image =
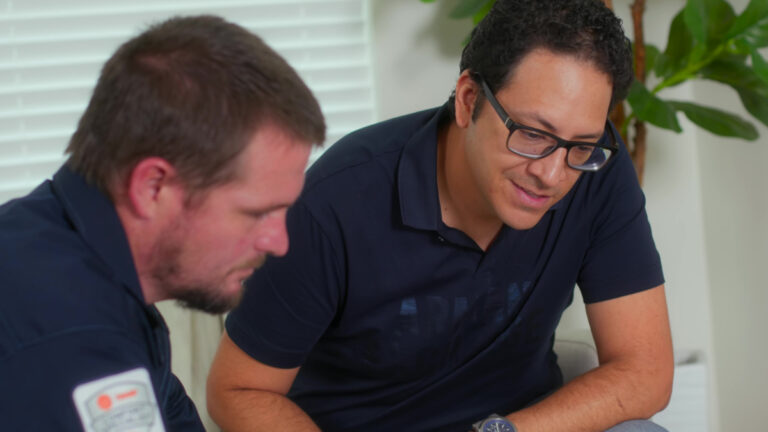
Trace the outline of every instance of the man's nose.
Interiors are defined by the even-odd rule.
[[[287,253],[289,246],[289,239],[286,224],[285,212],[282,212],[279,216],[275,216],[264,222],[264,225],[260,228],[255,241],[255,248],[260,251],[276,256],[282,256]]]
[[[552,187],[558,184],[564,177],[568,166],[566,160],[568,150],[564,148],[560,148],[551,154],[543,158],[529,161],[529,171],[541,181],[543,186],[548,187]]]

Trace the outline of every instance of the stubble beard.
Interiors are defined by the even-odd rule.
[[[152,267],[150,273],[155,285],[163,290],[169,298],[175,299],[177,304],[184,308],[196,310],[215,315],[224,313],[232,309],[239,304],[243,290],[242,286],[235,294],[226,295],[226,280],[217,281],[185,280],[181,263],[182,247],[180,231],[175,229],[165,237],[157,242],[152,252]]]

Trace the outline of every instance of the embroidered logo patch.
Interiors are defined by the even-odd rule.
[[[85,432],[139,431],[146,432],[165,432],[164,427],[148,371],[144,367],[131,370],[78,385],[73,392],[73,398]]]

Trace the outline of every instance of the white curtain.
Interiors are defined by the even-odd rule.
[[[365,0],[181,0],[0,0],[0,203],[25,193],[56,170],[63,161],[62,152],[86,105],[102,64],[120,44],[143,29],[150,23],[172,16],[207,13],[216,14],[240,24],[258,34],[293,65],[318,98],[329,126],[328,143],[333,143],[342,135],[373,120],[369,19]]]
[[[367,0],[108,0],[0,0],[0,203],[25,194],[44,179],[52,175],[64,160],[63,151],[87,103],[101,67],[117,46],[152,23],[174,15],[215,14],[240,24],[259,35],[290,62],[318,97],[329,128],[327,143],[332,143],[346,133],[371,122],[374,117],[373,111],[369,19]],[[221,318],[188,311],[166,302],[159,306],[170,327],[173,353],[173,368],[196,403],[205,423],[211,430],[215,429],[205,411],[205,378],[223,326]],[[313,161],[322,150],[313,153]]]

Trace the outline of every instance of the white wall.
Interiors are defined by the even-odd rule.
[[[686,133],[680,135],[655,128],[649,128],[645,191],[648,202],[647,207],[657,245],[664,265],[675,349],[691,349],[703,352],[710,375],[710,424],[713,431],[718,431],[718,401],[714,373],[720,354],[714,351],[710,294],[710,278],[722,284],[718,265],[708,265],[706,260],[721,260],[705,250],[705,231],[702,207],[709,209],[710,197],[702,194],[702,175],[711,172],[706,165],[699,163],[700,152],[709,150],[697,142],[700,137],[695,128],[681,116],[681,122]],[[375,84],[378,117],[382,119],[443,103],[455,83],[462,41],[471,27],[470,22],[458,22],[447,18],[447,13],[455,2],[445,0],[427,5],[415,0],[372,0]],[[646,15],[646,39],[662,48],[666,45],[667,29],[670,18],[683,4],[684,0],[649,0]],[[563,319],[562,326],[569,330],[588,327],[579,298]],[[695,94],[690,85],[672,89],[666,97],[688,99]],[[629,0],[614,0],[615,11],[629,24]],[[720,145],[744,147],[744,142],[729,141]],[[757,322],[744,322],[743,327],[751,326],[753,334],[759,326]],[[724,327],[716,333],[725,338],[730,337]],[[714,308],[715,314],[721,321],[730,319],[719,314],[719,308]],[[740,345],[742,356],[749,353],[747,345]],[[741,187],[744,197],[754,196]],[[734,263],[744,265],[743,260],[731,258]],[[724,193],[729,189],[724,185],[719,186]],[[747,311],[744,307],[734,314]],[[765,216],[766,208],[764,204],[761,208]],[[759,242],[753,239],[755,249]],[[744,251],[744,256],[754,250]]]
[[[766,163],[768,159],[768,128],[761,124],[759,130],[761,137],[757,142],[743,142],[722,139],[703,132],[698,134],[704,217],[707,248],[708,273],[711,284],[712,313],[714,334],[714,346],[717,357],[717,385],[720,393],[721,431],[765,431],[768,423],[766,404],[768,397],[768,339],[766,335],[768,306],[768,272],[765,267],[768,256],[768,180],[766,176]],[[715,84],[702,84],[695,87],[696,96],[716,101],[720,107],[748,116],[731,90]]]
[[[721,431],[765,432],[768,422],[768,410],[765,405],[768,398],[768,341],[767,330],[768,297],[768,180],[765,167],[768,162],[768,128],[758,123],[761,138],[754,142],[725,140],[702,131],[697,135],[699,150],[707,258],[711,291],[714,346],[717,357],[717,385],[720,393]],[[735,94],[730,88],[712,83],[702,83],[693,87],[697,99],[712,101],[720,107],[749,118]]]
[[[428,5],[417,0],[371,0],[373,56],[374,64],[374,88],[378,118],[383,119],[441,105],[446,101],[454,87],[459,74],[458,60],[463,46],[462,42],[471,29],[470,23],[447,19],[447,14],[454,1],[439,0]]]

